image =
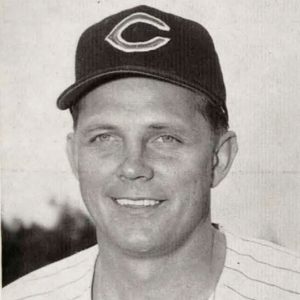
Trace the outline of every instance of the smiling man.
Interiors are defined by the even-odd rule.
[[[74,131],[67,136],[68,157],[74,173],[79,181],[82,197],[96,226],[98,245],[57,263],[37,271],[9,286],[6,290],[7,299],[79,299],[83,300],[146,299],[299,299],[299,258],[287,250],[268,242],[251,239],[239,238],[220,230],[211,223],[210,190],[222,181],[228,172],[237,152],[236,134],[228,130],[228,118],[225,100],[225,89],[217,55],[211,38],[206,30],[199,24],[146,6],[140,6],[111,16],[87,29],[79,40],[76,57],[76,82],[59,97],[57,104],[60,109],[70,109],[74,123]]]
[[[101,248],[101,254],[96,264],[96,271],[94,279],[94,300],[99,295],[108,295],[107,299],[132,299],[167,299],[191,299],[200,297],[207,299],[215,287],[223,266],[225,254],[222,235],[211,226],[209,206],[211,186],[216,185],[225,175],[231,163],[236,148],[234,134],[228,131],[221,136],[213,131],[208,121],[202,116],[197,107],[204,97],[184,88],[162,81],[140,77],[129,77],[111,81],[96,88],[83,97],[77,107],[78,113],[75,132],[68,136],[68,151],[73,170],[79,180],[83,199],[96,224],[98,241]],[[134,287],[139,282],[145,285],[139,289]],[[222,152],[218,161],[216,152]],[[163,283],[164,289],[158,288]],[[190,288],[194,282],[195,289]]]

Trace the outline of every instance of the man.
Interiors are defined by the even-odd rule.
[[[225,178],[237,153],[237,143],[235,134],[228,130],[228,118],[225,100],[225,89],[217,55],[211,37],[200,24],[145,6],[138,6],[109,17],[86,30],[82,35],[78,44],[76,58],[76,82],[59,97],[57,104],[60,109],[70,109],[74,123],[74,132],[69,134],[67,140],[68,155],[73,172],[79,181],[82,197],[95,223],[99,245],[25,276],[5,289],[5,299],[102,299],[300,299],[299,281],[300,277],[299,257],[280,247],[268,242],[235,237],[211,224],[210,201],[210,190]]]

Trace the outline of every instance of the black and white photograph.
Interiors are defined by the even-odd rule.
[[[150,1],[132,0],[40,0],[3,0],[1,4],[0,34],[2,43],[0,49],[1,81],[0,102],[1,168],[1,199],[2,285],[1,296],[3,300],[201,300],[300,300],[300,149],[300,3],[296,0],[265,0],[257,1],[235,0]]]

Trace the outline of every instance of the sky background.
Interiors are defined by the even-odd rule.
[[[53,203],[61,204],[67,201],[73,206],[84,209],[76,180],[72,176],[65,153],[65,137],[72,127],[71,117],[68,112],[57,110],[55,103],[58,95],[74,81],[74,61],[75,49],[79,35],[89,26],[110,14],[138,4],[148,4],[199,22],[206,27],[213,37],[223,71],[227,92],[227,102],[232,130],[237,132],[239,144],[239,154],[228,177],[212,193],[213,220],[220,223],[229,230],[244,235],[275,240],[288,247],[300,250],[300,121],[300,57],[299,53],[300,19],[300,3],[296,0],[272,0],[250,1],[246,0],[206,1],[173,1],[60,0],[2,0],[0,6],[0,28],[1,42],[0,53],[1,75],[0,79],[1,119],[1,186],[2,216],[5,222],[13,226],[18,218],[28,227],[34,222],[47,227],[55,225],[58,209]]]

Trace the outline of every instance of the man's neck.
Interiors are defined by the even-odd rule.
[[[204,228],[204,226],[194,233],[195,237],[187,241],[183,246],[168,254],[158,257],[143,259],[125,255],[119,252],[113,252],[110,248],[101,247],[99,256],[96,263],[93,287],[93,300],[118,300],[137,299],[141,300],[146,299],[208,299],[215,287],[223,268],[225,256],[225,242],[222,234],[210,225]]]

